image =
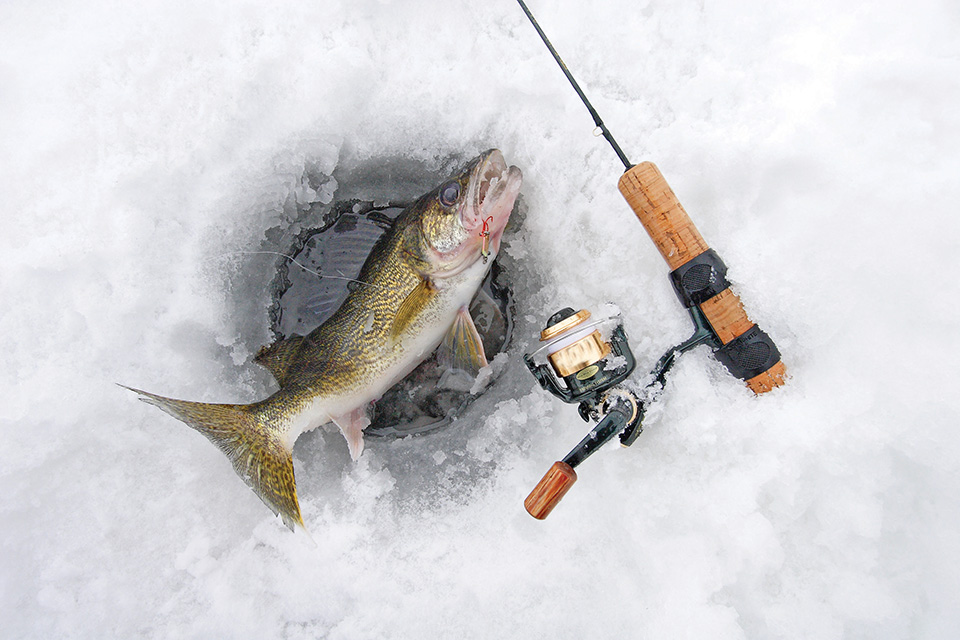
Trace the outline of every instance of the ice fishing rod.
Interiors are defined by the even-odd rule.
[[[602,121],[598,113],[594,108],[538,23],[526,5],[522,0],[518,0],[519,4],[570,83],[590,113],[597,127],[616,152],[626,169],[630,169],[632,165],[610,132]]]
[[[706,343],[731,374],[741,379],[759,396],[783,384],[786,371],[778,349],[770,337],[748,318],[741,301],[726,278],[727,268],[717,253],[709,247],[657,167],[651,161],[632,165],[523,1],[517,1],[593,118],[596,126],[626,167],[617,186],[670,268],[670,281],[682,305],[687,309],[695,328],[691,337],[664,353],[650,373],[642,390],[628,380],[636,365],[619,316],[593,321],[588,311],[565,308],[550,317],[540,337],[543,345],[523,360],[542,387],[567,403],[579,403],[580,416],[586,421],[600,421],[562,461],[555,463],[525,500],[526,510],[537,519],[544,519],[577,480],[574,468],[617,434],[624,447],[632,444],[640,433],[646,407],[660,395],[667,374],[680,354]]]

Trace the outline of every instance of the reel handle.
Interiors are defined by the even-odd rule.
[[[545,519],[577,480],[577,474],[569,464],[561,461],[556,461],[525,500],[524,505],[528,513],[536,519]]]
[[[630,168],[621,176],[618,186],[623,196],[647,231],[671,270],[675,270],[710,249],[657,167],[652,162],[642,162]],[[698,305],[721,342],[725,345],[753,328],[755,324],[748,317],[738,296],[729,287]],[[764,393],[784,383],[785,367],[781,359],[766,370],[746,380],[747,386],[757,394]]]

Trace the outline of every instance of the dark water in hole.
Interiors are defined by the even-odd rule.
[[[284,253],[297,261],[281,260],[271,287],[273,302],[270,312],[271,329],[277,339],[307,334],[332,315],[356,284],[350,281],[358,276],[363,263],[373,246],[400,213],[406,203],[375,204],[369,201],[344,200],[335,202],[323,216],[323,226],[302,230]],[[448,370],[438,365],[434,354],[375,402],[370,416],[372,422],[364,434],[402,436],[426,432],[443,426],[465,409],[476,396],[469,392],[474,380],[464,372]],[[471,305],[470,310],[483,342],[486,355],[490,361],[509,346],[513,329],[513,307],[506,271],[495,261]],[[489,391],[497,382],[494,376],[482,392]]]

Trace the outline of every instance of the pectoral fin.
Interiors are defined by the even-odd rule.
[[[356,462],[364,448],[363,431],[371,422],[367,416],[365,407],[360,407],[345,414],[338,416],[331,416],[332,421],[336,423],[347,441],[348,446],[352,459]]]
[[[455,322],[444,338],[438,353],[438,360],[442,365],[463,370],[475,375],[482,368],[488,365],[482,341],[467,307],[463,305],[458,312]]]
[[[402,302],[395,316],[391,332],[393,338],[399,337],[412,323],[420,314],[438,290],[428,278],[422,278],[420,282]]]

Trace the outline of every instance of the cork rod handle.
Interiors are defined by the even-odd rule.
[[[657,167],[652,162],[643,162],[628,169],[621,177],[618,186],[623,196],[645,228],[670,268],[674,270],[708,250],[709,246],[703,238]],[[726,344],[752,328],[754,324],[748,317],[738,296],[728,288],[699,305],[722,343]],[[747,385],[757,394],[764,393],[783,384],[785,368],[781,360],[766,371],[747,380]]]

